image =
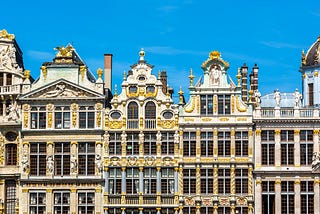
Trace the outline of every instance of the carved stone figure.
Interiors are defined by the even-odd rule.
[[[76,155],[72,155],[70,159],[71,167],[71,172],[74,173],[77,171],[77,160],[75,156]]]
[[[96,158],[95,162],[97,170],[99,173],[101,172],[103,168],[102,163],[102,159],[100,154],[96,154]]]
[[[280,107],[281,95],[278,89],[277,88],[274,92],[274,97],[276,104],[277,107]]]
[[[52,156],[49,156],[47,159],[47,168],[49,173],[53,173],[54,167],[54,161]]]
[[[217,85],[220,83],[220,70],[218,66],[216,65],[215,64],[211,70],[210,77],[210,78],[212,82],[212,84]]]
[[[256,106],[259,107],[261,102],[261,93],[257,90],[255,90],[254,95],[256,103]]]
[[[320,163],[320,156],[318,152],[314,152],[313,155],[312,162],[312,166],[314,166],[319,163]]]
[[[297,88],[294,93],[295,105],[293,106],[298,107],[300,103],[301,98],[302,100],[302,96],[299,92]]]
[[[7,115],[6,117],[7,121],[17,121],[20,117],[19,115],[17,106],[14,104],[10,104],[7,108],[6,110],[8,114]]]
[[[12,61],[9,47],[6,49],[4,48],[0,50],[0,69],[5,69],[12,70],[13,66],[12,68]]]
[[[22,165],[23,172],[27,173],[29,170],[29,161],[27,155],[24,155],[21,161]]]

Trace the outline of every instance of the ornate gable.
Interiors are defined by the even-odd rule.
[[[36,99],[60,99],[58,98],[65,99],[69,99],[96,98],[103,99],[104,97],[100,94],[69,82],[61,79],[48,85],[44,87],[39,88],[26,94],[21,97],[20,96],[20,100]]]

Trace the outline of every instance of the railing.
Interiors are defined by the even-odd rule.
[[[139,196],[135,195],[126,195],[126,203],[129,204],[139,204]]]
[[[171,196],[167,195],[169,196],[162,195],[161,198],[161,203],[164,204],[174,204],[174,196]]]
[[[109,196],[109,203],[112,204],[121,204],[121,196]]]
[[[294,115],[294,109],[280,109],[280,116],[283,117],[293,117]]]
[[[270,117],[270,118],[275,116],[275,112],[274,109],[261,109],[261,117]]]
[[[145,126],[144,124],[145,129],[155,129],[156,127],[156,119],[146,119],[144,120]]]
[[[156,195],[145,195],[143,198],[143,204],[156,204],[157,200],[156,201],[157,197]]]
[[[301,109],[300,112],[300,117],[313,117],[314,115],[314,110],[312,109]]]
[[[127,119],[127,128],[130,129],[138,129],[139,127],[139,119]]]
[[[21,85],[9,85],[7,86],[1,86],[0,89],[0,94],[20,94],[21,92]]]

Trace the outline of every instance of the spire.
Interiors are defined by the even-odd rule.
[[[193,80],[195,76],[194,76],[192,72],[192,68],[190,68],[190,73],[189,77],[190,81],[190,87],[193,86]]]

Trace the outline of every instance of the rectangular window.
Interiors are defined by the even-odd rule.
[[[293,142],[294,140],[294,131],[292,130],[281,130],[280,137],[281,135],[281,141],[284,142]]]
[[[313,83],[309,83],[308,86],[308,93],[309,97],[308,95],[309,101],[309,106],[313,106],[314,104],[314,90]]]
[[[80,107],[79,112],[79,128],[94,128],[95,112],[93,107],[87,107],[89,108],[84,107]]]
[[[110,133],[110,136],[109,141],[110,139],[109,146],[109,154],[110,156],[117,155],[121,155],[122,153],[122,142],[121,133],[117,133],[118,132],[114,133]]]
[[[6,153],[6,165],[16,165],[17,163],[17,144],[7,144],[5,145]]]
[[[262,130],[261,133],[261,141],[267,141],[265,142],[274,141],[275,139],[275,131],[273,130]]]
[[[248,214],[248,207],[236,207],[235,209],[235,213],[238,214]]]
[[[79,192],[78,195],[78,213],[81,214],[94,214],[95,203],[94,198],[94,192]]]
[[[139,193],[139,169],[137,168],[127,168],[126,171],[126,193],[128,194],[135,195]]]
[[[235,155],[238,156],[244,157],[248,156],[248,132],[246,131],[239,131],[235,132]]]
[[[196,192],[196,170],[194,169],[184,169],[183,172],[183,193],[186,194],[195,194]]]
[[[230,132],[218,132],[218,155],[220,156],[227,157],[231,155],[231,141]]]
[[[157,150],[156,139],[156,133],[145,133],[144,136],[144,155],[156,155]]]
[[[172,168],[162,168],[161,171],[161,193],[164,194],[174,194],[174,169]]]
[[[143,180],[144,184],[144,194],[156,194],[157,178],[157,172],[156,168],[144,168],[144,176]]]
[[[311,130],[301,130],[300,133],[300,164],[303,165],[310,165],[312,164],[313,148],[313,131]]]
[[[230,173],[230,169],[218,169],[218,193],[221,194],[230,194],[230,184],[231,180]]]
[[[16,181],[14,180],[6,180],[5,183],[5,213],[8,214],[12,214],[16,213],[15,209],[16,201]]]
[[[235,180],[236,190],[236,194],[247,194],[248,192],[248,170],[246,169],[235,169]]]
[[[262,165],[274,165],[275,157],[275,144],[274,142],[268,143],[268,142],[266,143],[262,142],[261,145],[261,153],[262,161]]]
[[[57,214],[69,214],[70,212],[70,193],[65,191],[58,191],[54,192],[54,213]]]
[[[42,142],[44,143],[38,142],[40,143],[33,142],[31,143],[30,144],[30,175],[33,176],[45,176],[46,174],[46,143]]]
[[[213,207],[201,207],[200,210],[200,214],[213,214],[214,212],[213,211]]]
[[[293,165],[294,163],[294,143],[283,143],[282,141],[281,146],[281,164],[284,165]]]
[[[55,128],[58,129],[69,129],[70,127],[70,111],[66,112],[61,110],[60,111],[56,111],[55,114]],[[68,110],[67,108],[66,110]]]
[[[121,193],[122,175],[121,168],[110,168],[109,171],[109,194],[112,195],[120,195]]]
[[[58,142],[60,143],[55,143],[54,152],[55,150],[54,158],[55,165],[54,163],[55,176],[56,175],[64,176],[66,175],[70,175],[70,143],[66,142]]]
[[[45,129],[46,127],[46,111],[44,107],[42,107],[38,110],[37,108],[33,107],[31,110],[31,116],[30,125],[31,129]]]
[[[275,182],[273,181],[262,181],[262,214],[266,214],[275,213]]]
[[[44,192],[37,192],[31,191],[30,194],[30,199],[29,204],[30,214],[45,214],[46,212],[46,193]]]
[[[281,212],[284,213],[294,213],[295,206],[294,199],[294,194],[295,196],[294,189],[294,182],[292,181],[282,181],[281,184]]]
[[[227,115],[225,114],[230,114],[230,95],[218,95],[218,114]]]
[[[213,132],[201,132],[201,136],[200,134],[201,140],[201,156],[206,157],[213,157]]]
[[[300,186],[301,184],[301,213],[312,214],[314,213],[314,182],[312,181],[301,181]]]
[[[212,168],[210,169],[201,169],[200,173],[201,179],[201,194],[213,194],[213,170]]]
[[[94,175],[95,173],[95,142],[79,142],[78,147],[79,170],[79,175]]]
[[[200,97],[200,101],[201,115],[213,115],[213,95],[201,95]]]
[[[109,208],[108,211],[109,214],[122,214],[122,210],[119,208]]]
[[[218,214],[230,214],[231,212],[231,211],[230,207],[219,207],[218,210]]]
[[[173,155],[174,153],[174,132],[162,132],[161,135],[162,140],[161,145],[161,154],[164,155]]]
[[[187,157],[196,156],[196,133],[194,132],[184,132],[183,135],[183,155]]]
[[[128,156],[133,155],[139,155],[139,134],[137,133],[127,133],[127,154]]]
[[[183,207],[183,214],[195,214],[196,212],[196,207]]]

